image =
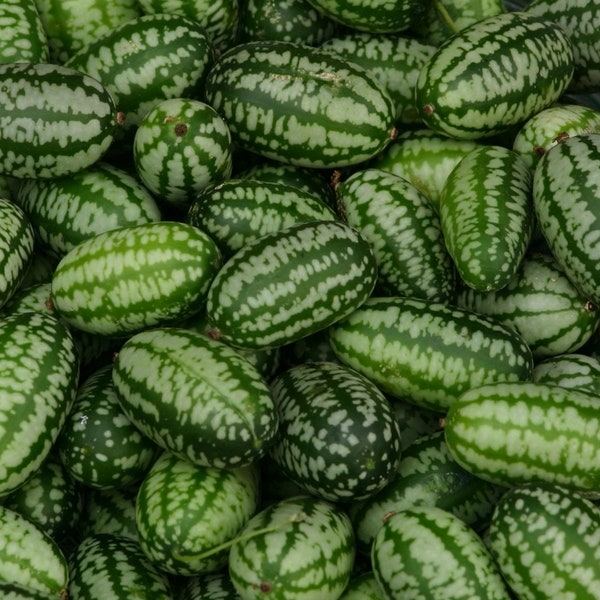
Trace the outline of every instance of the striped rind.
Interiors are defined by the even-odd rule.
[[[434,207],[439,210],[440,195],[446,180],[452,170],[463,157],[478,146],[478,142],[471,140],[456,140],[437,133],[430,129],[417,129],[402,133],[370,163],[371,167],[389,172],[407,180],[427,196]]]
[[[157,328],[143,331],[129,338],[117,353],[112,372],[116,394],[124,412],[139,429],[159,446],[198,465],[225,468],[250,464],[260,458],[272,442],[277,430],[278,418],[269,388],[255,367],[232,348],[197,332],[175,328]]]
[[[184,98],[171,98],[158,103],[143,118],[135,133],[133,151],[136,173],[147,188],[164,202],[178,206],[187,207],[197,194],[207,187],[229,178],[232,170],[232,149],[231,136],[227,125],[211,106],[197,100]]]
[[[524,123],[515,136],[512,145],[512,149],[519,154],[532,170],[536,167],[540,159],[550,148],[563,141],[566,137],[588,133],[600,133],[600,112],[590,107],[577,104],[556,104],[541,111],[533,116]]]
[[[392,135],[394,116],[393,103],[387,91],[372,75],[360,67],[334,54],[298,43],[277,41],[253,41],[233,47],[219,58],[207,76],[205,91],[207,100],[226,120],[234,138],[244,148],[268,158],[302,166],[321,168],[343,167],[360,163],[371,158],[386,146]]]
[[[233,469],[223,469],[195,466],[189,461],[178,459],[170,453],[165,453],[159,457],[139,488],[136,501],[136,524],[140,543],[146,556],[164,572],[186,576],[215,571],[227,565],[227,550],[216,547],[235,538],[258,508],[258,471],[255,466]]]
[[[128,173],[105,162],[99,162],[79,172],[63,177],[44,180],[38,179],[26,179],[19,188],[15,201],[27,215],[36,233],[36,240],[39,245],[56,256],[61,257],[82,241],[105,231],[126,226],[158,221],[162,218],[159,208],[151,193]]]
[[[267,593],[269,598],[275,600],[337,600],[345,588],[350,578],[355,555],[353,533],[350,521],[341,508],[324,501],[308,496],[298,496],[273,503],[252,517],[231,547],[229,555],[229,572],[234,586],[243,599],[263,599]],[[265,527],[273,530],[262,531]]]
[[[201,309],[206,292],[221,264],[221,256],[216,245],[208,235],[193,226],[175,221],[163,221],[125,227],[104,232],[82,242],[63,257],[55,269],[52,279],[52,300],[60,317],[75,328],[102,335],[123,335],[183,317]]]
[[[16,583],[21,586],[49,594],[59,599],[66,589],[69,575],[67,561],[63,553],[52,539],[37,526],[18,513],[0,505],[0,580]]]
[[[115,104],[108,90],[97,80],[77,70],[60,65],[41,63],[10,63],[0,65],[0,127],[3,137],[3,143],[0,152],[0,173],[19,178],[52,178],[76,172],[93,164],[107,151],[113,140],[117,125]]]
[[[578,389],[600,395],[600,361],[595,357],[579,353],[564,353],[559,355],[542,360],[535,365],[532,375],[532,380],[537,382],[558,385],[562,387]]]
[[[57,440],[55,448],[62,463],[72,479],[81,483],[89,488],[107,488],[122,487],[139,482],[143,477],[156,457],[158,448],[127,417],[121,408],[112,380],[112,365],[108,364],[97,369],[80,383],[73,406]]]
[[[79,369],[78,359],[72,337],[64,326],[54,317],[39,313],[24,313],[0,319],[0,387],[3,391],[0,434],[0,495],[4,496],[18,488],[38,469],[48,455],[57,438],[75,398]]]
[[[479,0],[475,2],[460,0],[444,0],[443,11],[433,4],[427,4],[419,8],[419,16],[413,19],[413,29],[421,39],[432,45],[438,46],[448,39],[453,34],[476,22],[488,17],[500,14],[506,11],[506,2],[502,0]]]
[[[32,261],[35,243],[34,229],[28,216],[15,204],[7,200],[0,198],[0,307],[4,306],[14,295],[21,285]]]
[[[96,598],[111,598],[115,600],[128,600],[132,598],[143,598],[149,600],[168,600],[172,598],[171,586],[165,574],[160,571],[159,567],[151,562],[143,552],[139,544],[133,539],[110,534],[97,534],[84,538],[73,551],[69,559],[69,581],[68,590],[70,598],[84,600]]]
[[[110,2],[101,2],[97,0],[79,0],[75,2],[65,2],[61,0],[35,0],[44,28],[47,32],[52,62],[64,63],[76,52],[88,44],[109,34],[113,29],[130,20],[138,17],[140,13],[136,0],[114,0]]]
[[[511,486],[532,482],[544,482],[557,484],[588,493],[600,493],[600,419],[598,415],[598,398],[595,394],[548,384],[522,381],[475,387],[465,392],[450,408],[446,417],[444,428],[447,444],[454,459],[465,468],[477,476],[500,485]]]
[[[60,546],[75,532],[75,527],[79,527],[80,520],[83,508],[83,491],[70,476],[55,453],[52,453],[26,482],[11,494],[2,499],[3,506],[17,512],[36,524],[43,530]]]
[[[413,507],[398,512],[388,517],[373,542],[371,558],[374,573],[387,598],[452,598],[458,600],[473,600],[484,598],[491,600],[508,600],[510,596],[494,560],[477,534],[460,519],[438,507]]]
[[[303,43],[312,46],[319,46],[333,35],[337,28],[337,24],[331,19],[307,2],[299,2],[295,0],[281,0],[275,3],[270,0],[249,0],[245,3],[240,22],[240,30],[238,36],[238,40],[243,42],[268,39]]]
[[[322,499],[333,501],[357,500],[371,496],[387,484],[396,472],[400,460],[401,448],[400,430],[390,403],[374,384],[354,370],[337,363],[315,362],[292,367],[275,378],[271,384],[271,392],[279,417],[278,433],[268,453],[285,475],[306,491]]]
[[[66,64],[87,74],[104,83],[114,99],[117,108],[125,114],[123,129],[131,134],[145,115],[159,102],[166,99],[193,96],[198,94],[213,58],[212,48],[204,30],[199,23],[180,14],[151,14],[131,19],[114,28],[104,36],[82,48],[70,57]]]
[[[489,546],[504,577],[516,595],[524,600],[542,600],[546,599],[577,600],[597,598],[600,587],[600,575],[597,567],[600,556],[600,511],[595,504],[574,492],[555,485],[531,484],[511,488],[498,503],[489,531]]]
[[[372,571],[368,571],[352,578],[339,600],[382,600],[383,597],[381,588]]]
[[[231,178],[218,185],[212,186],[196,196],[191,205],[187,215],[187,222],[205,231],[216,241],[224,256],[229,257],[249,242],[257,238],[306,221],[333,220],[337,218],[333,210],[322,200],[311,193],[287,183],[240,178]]]
[[[375,284],[377,268],[371,246],[361,235],[348,225],[335,221],[312,221],[293,226],[261,237],[248,243],[226,262],[213,281],[208,292],[206,305],[207,315],[215,336],[235,346],[251,348],[275,347],[290,343],[323,329],[352,312],[368,298]]]
[[[415,7],[417,3],[413,0],[379,0],[366,6],[361,0],[309,0],[310,4],[329,17],[342,24],[352,29],[374,33],[396,33],[406,31],[411,25]]]
[[[456,463],[449,451],[442,430],[421,437],[405,448],[396,474],[382,490],[370,498],[350,505],[349,513],[355,532],[358,550],[365,555],[369,554],[374,538],[383,525],[386,515],[417,506],[436,506],[450,512],[478,531],[487,526],[503,488],[476,477]]]
[[[236,172],[235,177],[242,179],[254,179],[262,182],[281,183],[291,185],[313,195],[332,207],[335,205],[335,192],[333,183],[328,173],[306,167],[301,167],[294,165],[272,161],[264,160]]]
[[[0,5],[0,22],[3,34],[0,43],[0,63],[13,63],[17,62],[38,63],[48,62],[49,50],[47,35],[43,26],[35,1],[25,2],[21,0],[1,0]]]
[[[600,3],[596,0],[561,0],[550,2],[543,0],[533,0],[524,8],[525,14],[551,21],[561,28],[569,37],[573,45],[574,55],[574,73],[568,91],[579,92],[600,92],[600,43],[596,34],[600,25]]]
[[[396,122],[404,124],[422,124],[414,101],[414,90],[419,73],[436,50],[435,46],[424,42],[420,39],[389,34],[373,34],[364,32],[352,31],[344,34],[340,33],[321,44],[320,49],[332,51],[365,68],[381,81],[394,101]]]
[[[5,600],[56,600],[56,595],[38,590],[32,589],[13,582],[0,581],[0,595]]]
[[[221,570],[216,572],[197,575],[188,578],[187,582],[183,587],[178,600],[241,600],[241,598],[237,593],[229,576],[227,570]]]
[[[568,277],[581,293],[595,303],[600,303],[600,245],[598,241],[600,234],[600,212],[597,200],[600,189],[600,172],[597,167],[600,159],[600,134],[591,133],[571,137],[550,149],[542,158],[535,171],[533,185],[533,203],[540,229],[552,253]]]
[[[530,169],[517,153],[503,147],[494,145],[485,145],[474,149],[457,164],[445,181],[440,200],[440,222],[446,247],[453,260],[462,281],[472,288],[481,291],[497,290],[507,286],[519,267],[531,240],[533,228],[533,209],[531,197],[532,177]]]
[[[181,14],[198,22],[203,27],[216,51],[221,53],[237,41],[240,24],[240,0],[138,0],[138,4],[146,14],[165,13]]]
[[[448,305],[408,297],[372,297],[346,318],[330,327],[330,340],[334,351],[340,360],[369,378],[390,395],[408,400],[422,407],[444,412],[463,392],[475,386],[502,381],[519,381],[529,378],[533,367],[531,351],[519,335],[490,318]]]
[[[592,336],[600,323],[600,311],[577,290],[551,255],[547,253],[533,252],[525,257],[513,277],[504,288],[489,292],[481,292],[465,287],[457,292],[456,305],[477,313],[486,315],[515,330],[523,337],[536,359],[573,352],[582,347]]]
[[[350,176],[337,189],[338,211],[343,219],[351,226],[357,229],[372,246],[378,265],[378,289],[389,296],[409,296],[441,302],[450,302],[454,296],[456,277],[454,266],[447,249],[439,217],[428,198],[409,182],[403,178],[379,169],[366,168]]]
[[[139,484],[128,487],[102,490],[89,489],[85,499],[84,512],[80,521],[83,536],[91,536],[95,534],[104,533],[128,537],[137,540],[138,534],[135,519],[135,503]]]
[[[506,12],[479,21],[460,31],[441,45],[420,73],[416,86],[416,102],[424,122],[435,131],[460,139],[477,139],[493,135],[525,121],[536,113],[554,103],[567,88],[573,73],[573,46],[566,34],[552,22],[529,17],[521,12]]]

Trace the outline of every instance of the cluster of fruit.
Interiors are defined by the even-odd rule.
[[[600,599],[600,249],[600,49],[600,0],[534,0],[517,4],[491,0],[115,0],[0,0],[0,595],[7,600],[138,598],[165,600],[417,600]]]

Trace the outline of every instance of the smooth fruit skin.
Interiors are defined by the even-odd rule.
[[[566,34],[551,21],[539,20],[519,12],[508,12],[481,20],[462,30],[442,44],[421,71],[416,86],[416,103],[425,124],[436,132],[460,139],[479,139],[500,133],[524,122],[536,113],[554,103],[566,89],[573,75],[573,46]]]

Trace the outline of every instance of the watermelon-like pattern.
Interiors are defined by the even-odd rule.
[[[395,134],[393,101],[382,84],[364,69],[337,55],[299,43],[267,40],[244,43],[232,48],[220,57],[207,76],[205,91],[207,100],[226,120],[234,137],[244,148],[265,157],[296,165],[320,168],[342,167],[357,164],[371,158],[386,146]]]
[[[101,233],[80,243],[63,257],[52,275],[52,301],[60,317],[75,328],[102,335],[121,336],[149,327],[186,317],[200,310],[209,286],[221,266],[221,255],[216,245],[208,235],[193,226],[174,221],[161,221],[119,228]]]
[[[298,496],[269,505],[248,521],[231,547],[229,555],[229,572],[235,588],[243,599],[258,600],[267,596],[275,600],[337,600],[345,588],[350,578],[355,555],[352,527],[346,514],[336,506],[310,496]]]
[[[566,89],[573,75],[573,45],[564,31],[550,20],[538,19],[519,12],[507,12],[486,18],[467,27],[444,42],[421,71],[416,86],[416,103],[425,124],[433,130],[458,139],[480,139],[499,133],[522,123],[539,111],[553,104]]]
[[[76,172],[91,165],[102,157],[113,141],[118,123],[123,119],[117,112],[114,101],[109,91],[97,80],[71,67],[45,63],[0,63],[0,126],[3,142],[0,151],[0,174],[21,178],[51,178]]]

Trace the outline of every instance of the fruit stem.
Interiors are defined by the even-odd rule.
[[[266,534],[277,531],[290,523],[302,522],[307,516],[302,512],[298,512],[293,514],[288,518],[274,525],[254,530],[224,542],[215,546],[209,550],[198,554],[186,555],[178,553],[174,553],[175,558],[179,560],[184,560],[192,558],[196,561],[208,558],[231,547],[234,543],[247,540],[257,536]]]
[[[433,0],[434,6],[441,16],[443,20],[452,33],[455,34],[459,31],[454,21],[448,12],[443,4],[440,0]]]

